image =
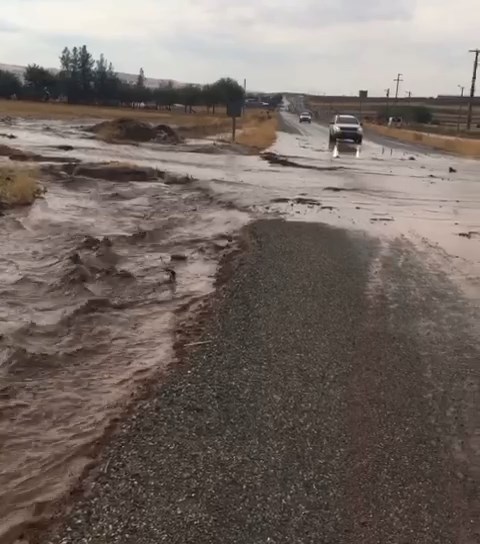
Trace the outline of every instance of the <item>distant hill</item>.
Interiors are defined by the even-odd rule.
[[[171,83],[175,89],[183,86],[186,84],[177,81],[164,79],[153,78],[145,77],[145,87],[152,88],[165,87]],[[19,77],[23,79],[23,77],[26,67],[24,66],[0,63],[0,70],[5,70],[14,73]],[[117,72],[118,77],[123,81],[130,84],[134,84],[137,80],[139,74],[132,74],[120,72]],[[59,69],[49,68],[52,73],[58,73]]]

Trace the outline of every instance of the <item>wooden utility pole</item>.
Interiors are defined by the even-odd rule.
[[[460,101],[458,110],[457,125],[457,134],[460,130],[460,126],[461,114],[463,102],[464,93],[465,87],[460,85],[457,86],[461,89]]]
[[[474,49],[469,51],[470,53],[474,53],[475,55],[473,68],[473,72],[471,85],[469,105],[468,104],[467,125],[467,130],[471,129],[472,116],[474,96],[475,96],[475,89],[477,72],[479,55],[480,53],[480,49]]]
[[[388,125],[389,117],[389,102],[390,92],[390,88],[386,89],[385,88],[386,96],[386,117],[387,123]]]
[[[404,79],[401,79],[402,74],[400,73],[399,72],[396,79],[394,79],[394,82],[396,82],[396,88],[395,99],[395,103],[396,103],[398,99],[399,85],[403,80]]]

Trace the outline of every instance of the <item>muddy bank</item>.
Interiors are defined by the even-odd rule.
[[[172,144],[180,143],[182,140],[175,130],[165,124],[155,125],[129,118],[120,118],[115,120],[105,121],[95,125],[89,129],[92,132],[99,138],[111,142],[120,142],[124,141],[135,142],[149,142],[153,141],[161,143],[168,143]]]
[[[335,171],[344,169],[346,167],[340,166],[335,166],[331,165],[325,166],[318,166],[300,163],[292,160],[286,157],[281,156],[273,152],[264,152],[260,154],[261,158],[266,161],[272,165],[278,165],[286,167],[299,168],[321,171]]]
[[[475,471],[476,453],[468,446],[478,425],[479,395],[464,385],[475,375],[475,362],[480,355],[476,339],[468,335],[469,325],[458,313],[464,302],[441,275],[432,276],[420,263],[410,245],[397,241],[383,249],[374,240],[318,225],[270,221],[256,224],[249,230],[249,251],[244,255],[200,340],[194,336],[182,363],[121,428],[120,433],[107,448],[89,493],[48,541],[66,543],[190,541],[201,542],[294,542],[315,540],[346,543],[404,541],[413,533],[418,544],[450,544],[461,534],[460,543],[469,542],[479,528],[479,479]],[[428,320],[429,330],[420,325]]]
[[[68,158],[61,156],[45,156],[29,151],[17,149],[12,147],[0,144],[0,157],[8,157],[11,161],[24,162],[55,162],[59,163],[74,162],[79,162],[79,160],[72,158]]]
[[[96,456],[96,446],[111,422],[132,399],[145,381],[161,377],[172,360],[176,310],[211,291],[217,262],[229,245],[225,238],[249,220],[246,214],[217,205],[212,197],[189,183],[178,187],[165,182],[192,178],[148,170],[123,170],[124,180],[116,170],[112,180],[104,165],[72,165],[72,174],[57,177],[52,174],[45,197],[28,209],[10,212],[1,218],[0,259],[1,304],[0,309],[0,466],[0,542],[12,542],[32,523],[42,524],[49,515],[51,506],[68,492]],[[77,167],[84,168],[81,175],[72,175]],[[68,164],[48,168],[65,169]]]

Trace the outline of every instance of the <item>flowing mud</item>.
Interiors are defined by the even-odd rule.
[[[23,524],[39,518],[51,501],[63,495],[77,479],[91,459],[94,443],[140,384],[151,376],[164,372],[174,357],[172,350],[174,313],[179,307],[208,293],[212,288],[216,265],[228,234],[235,231],[249,219],[246,214],[217,204],[204,192],[193,187],[169,185],[151,175],[135,182],[137,169],[122,169],[117,181],[108,181],[105,166],[81,165],[74,172],[48,184],[48,192],[29,209],[9,212],[1,219],[0,283],[1,287],[0,328],[0,538],[16,534]]]
[[[51,502],[67,492],[92,460],[96,441],[142,383],[165,372],[174,355],[172,345],[176,311],[212,291],[217,263],[233,234],[252,217],[271,216],[324,223],[367,232],[382,239],[409,238],[428,265],[454,276],[478,303],[480,299],[480,239],[478,162],[416,151],[410,147],[383,145],[366,140],[360,149],[355,146],[328,148],[328,131],[319,125],[298,128],[295,116],[285,114],[277,142],[263,160],[234,145],[198,140],[112,144],[99,140],[88,130],[95,122],[8,120],[0,129],[13,137],[17,156],[43,163],[67,162],[40,166],[49,179],[46,196],[28,209],[10,211],[0,218],[0,444],[0,542],[19,536],[24,525],[43,518]],[[10,163],[10,151],[0,159]]]

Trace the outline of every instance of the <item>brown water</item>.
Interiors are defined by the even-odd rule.
[[[49,183],[46,197],[27,209],[11,212],[0,218],[0,492],[0,542],[8,530],[41,517],[48,503],[66,493],[92,458],[93,445],[139,384],[162,373],[173,359],[172,340],[176,308],[210,291],[225,235],[234,232],[253,216],[280,215],[288,219],[323,222],[365,232],[383,238],[407,237],[432,264],[457,279],[474,300],[480,301],[480,216],[480,184],[477,162],[366,140],[361,149],[346,147],[335,156],[328,147],[326,128],[314,124],[295,133],[280,133],[274,150],[309,168],[294,168],[271,165],[257,157],[218,153],[202,153],[206,142],[192,142],[176,147],[153,145],[109,145],[95,141],[78,123],[52,122],[48,128],[40,121],[19,121],[7,130],[19,137],[8,144],[45,155],[58,155],[57,144],[72,144],[75,149],[63,155],[90,161],[121,160],[195,176],[200,181],[185,187],[167,186],[162,183],[121,183],[80,179]],[[164,267],[175,267],[178,280],[174,287]],[[170,254],[183,253],[188,260],[170,263]],[[294,116],[285,115],[286,124],[296,125]],[[463,232],[473,232],[470,238],[458,236]],[[449,174],[450,164],[459,171]]]
[[[175,311],[179,306],[211,291],[219,252],[217,242],[249,220],[246,214],[216,205],[208,195],[195,189],[181,189],[159,183],[119,183],[84,179],[50,183],[45,199],[37,201],[31,208],[10,212],[0,219],[0,290],[0,538],[13,528],[42,515],[45,506],[66,492],[91,459],[92,445],[141,382],[164,371],[173,359],[172,338]],[[177,271],[177,284],[170,283],[169,266]],[[171,262],[171,254],[183,254],[188,260]]]

